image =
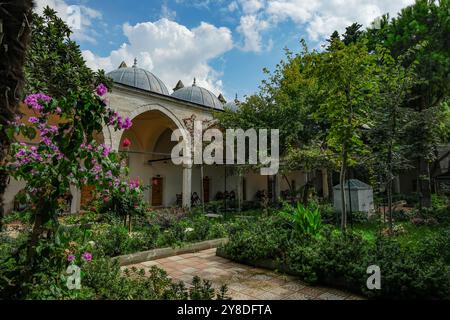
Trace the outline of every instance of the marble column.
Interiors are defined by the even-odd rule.
[[[79,212],[81,208],[81,193],[80,189],[75,187],[76,186],[71,186],[70,188],[71,196],[72,194],[71,208],[70,210],[71,214],[75,214]]]
[[[190,209],[191,207],[191,203],[192,183],[192,165],[185,165],[184,167],[183,165],[183,169],[182,196],[182,204],[184,208]]]

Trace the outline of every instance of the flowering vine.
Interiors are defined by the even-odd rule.
[[[32,247],[36,243],[41,231],[41,226],[50,222],[57,224],[57,215],[60,210],[58,200],[68,194],[71,186],[94,185],[99,192],[106,191],[116,188],[126,188],[134,192],[139,188],[135,181],[132,185],[122,181],[127,174],[127,168],[123,166],[118,153],[113,152],[109,146],[96,142],[95,135],[100,133],[105,125],[111,126],[116,130],[126,130],[132,127],[132,121],[127,117],[122,117],[116,112],[109,108],[107,97],[108,89],[105,85],[101,84],[91,91],[86,91],[70,93],[64,98],[56,99],[41,93],[33,94],[26,97],[24,103],[34,114],[26,119],[17,118],[10,125],[8,132],[11,139],[16,138],[21,135],[29,139],[29,143],[17,142],[12,144],[6,169],[10,175],[17,179],[26,181],[26,191],[36,217],[31,240]],[[86,261],[90,260],[93,256],[83,255]]]

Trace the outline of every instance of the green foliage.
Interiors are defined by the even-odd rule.
[[[45,92],[57,98],[61,98],[74,93],[78,93],[102,83],[111,88],[112,82],[105,75],[103,71],[95,73],[87,67],[83,58],[78,44],[70,39],[72,32],[68,26],[57,14],[53,9],[46,7],[42,16],[33,13],[32,32],[32,39],[31,46],[27,54],[26,69],[26,90],[28,93],[39,92]]]
[[[67,243],[62,238],[60,242],[50,241],[41,241],[38,248],[39,256],[39,263],[35,264],[31,278],[25,278],[23,272],[27,270],[24,265],[26,262],[23,241],[12,242],[6,245],[4,241],[0,246],[0,262],[3,266],[0,270],[0,299],[14,300],[19,299],[48,300],[171,300],[194,299],[208,300],[215,299],[228,299],[226,285],[216,291],[212,288],[210,282],[201,280],[197,277],[193,278],[192,288],[187,289],[183,283],[176,283],[171,281],[164,270],[154,267],[146,273],[142,270],[134,268],[121,271],[118,262],[103,255],[101,250],[90,248],[93,256],[92,262],[80,260],[76,263],[81,269],[81,290],[69,290],[67,286],[67,277],[66,270],[69,264],[67,260],[67,251],[77,255],[85,250],[86,246],[72,242]]]
[[[235,260],[252,264],[269,260],[276,263],[279,269],[288,270],[292,274],[299,276],[305,281],[312,284],[322,284],[350,290],[356,293],[363,294],[370,298],[395,299],[448,299],[450,295],[450,257],[448,253],[449,230],[429,234],[406,246],[402,244],[395,238],[380,236],[373,240],[368,240],[358,232],[349,232],[343,233],[330,227],[323,228],[319,237],[301,233],[276,217],[235,226],[235,230],[230,236],[230,241],[222,249],[225,254]],[[367,268],[372,265],[380,266],[382,274],[382,290],[368,290],[366,286]]]
[[[318,206],[314,205],[305,206],[299,203],[298,203],[296,207],[293,207],[289,205],[285,205],[283,209],[279,213],[280,216],[284,218],[288,221],[301,233],[311,234],[315,236],[319,234],[322,226],[322,222],[320,210]]]
[[[291,224],[287,224],[285,220],[276,216],[254,221],[241,220],[231,225],[229,234],[230,244],[224,247],[226,253],[238,260],[250,261],[264,259],[274,259],[284,254],[288,245],[292,238],[292,228]]]

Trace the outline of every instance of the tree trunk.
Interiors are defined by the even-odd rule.
[[[329,182],[328,174],[328,170],[326,169],[322,169],[322,180],[323,198],[325,200],[329,200],[330,196],[329,191],[329,185],[328,180]]]
[[[34,260],[36,252],[36,247],[39,241],[39,239],[42,233],[42,227],[44,223],[41,214],[37,214],[35,218],[35,219],[32,232],[31,237],[28,244],[27,255],[27,259],[28,265],[31,269],[32,268],[34,264]]]
[[[45,225],[55,216],[55,210],[59,196],[56,192],[52,194],[43,192],[42,201],[39,202],[36,207],[35,219],[30,239],[28,243],[27,252],[27,259],[29,270],[33,268],[35,262],[36,248],[43,233]],[[47,236],[48,239],[51,235],[49,232]]]
[[[32,18],[32,14],[33,0],[5,0],[0,3],[0,111],[0,165],[3,165],[9,148],[10,142],[5,129],[9,122],[14,120],[15,115],[17,114],[18,104],[22,98],[24,83],[24,69],[26,51],[28,47],[30,36],[30,25]],[[0,229],[4,211],[3,196],[5,192],[7,184],[8,176],[4,171],[0,170]]]
[[[428,161],[422,157],[419,160],[419,185],[421,197],[421,206],[427,208],[431,207],[431,187],[430,170],[430,166]]]
[[[390,235],[393,235],[393,220],[392,195],[392,180],[391,178],[388,182],[387,187],[388,212],[389,220],[389,231]]]
[[[347,151],[345,145],[343,148],[343,153],[341,169],[340,174],[340,179],[341,201],[341,230],[344,231],[346,230],[347,220],[346,200],[345,193],[345,180],[347,168]]]
[[[393,236],[393,226],[392,197],[393,181],[394,177],[393,172],[393,143],[391,140],[389,144],[388,155],[388,163],[387,196],[388,207],[389,223],[389,234]],[[395,120],[394,122],[394,131],[395,129]],[[392,132],[392,136],[394,135]]]

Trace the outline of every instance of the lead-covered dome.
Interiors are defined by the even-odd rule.
[[[118,69],[111,72],[106,75],[116,83],[121,84],[140,89],[151,92],[159,93],[160,94],[169,95],[169,91],[165,85],[160,79],[150,72],[144,69],[138,68],[135,60],[135,65],[132,67],[128,67],[123,61]]]
[[[224,110],[228,110],[234,112],[235,112],[239,109],[241,104],[239,100],[238,99],[238,95],[236,94],[235,100],[224,104]]]
[[[189,87],[184,87],[180,81],[177,85],[174,92],[171,96],[175,98],[202,105],[216,109],[223,110],[223,104],[213,93],[206,89],[201,87],[197,86],[194,79],[194,84]]]

